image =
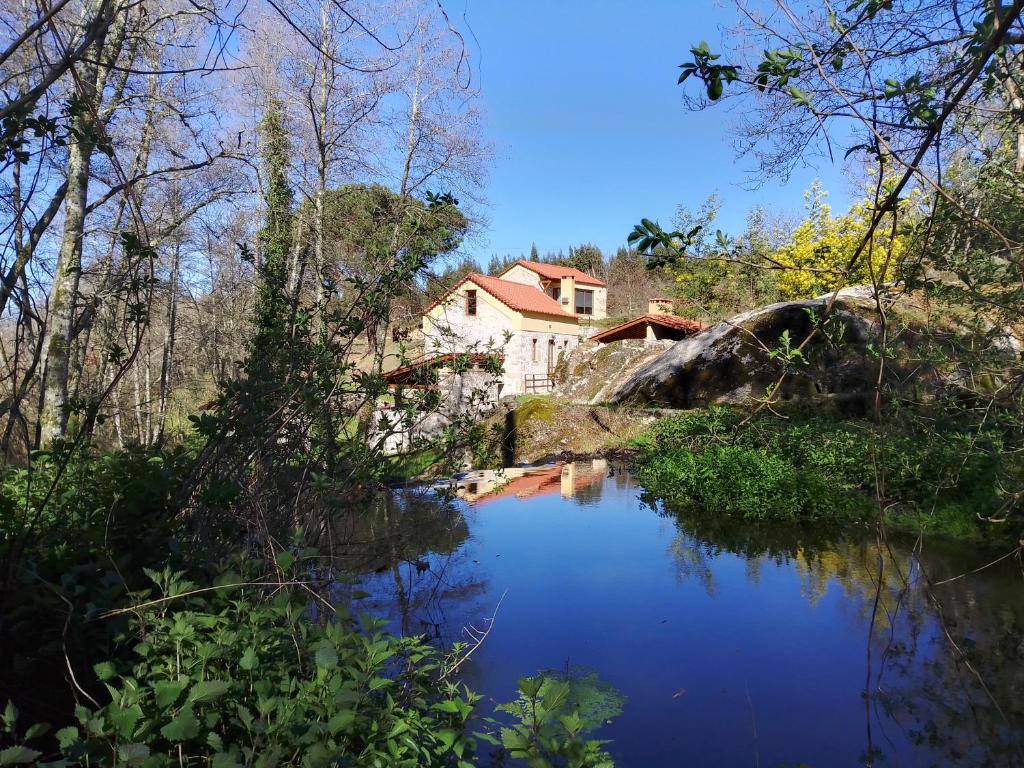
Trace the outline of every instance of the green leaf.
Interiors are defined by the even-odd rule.
[[[141,765],[150,755],[150,749],[147,745],[140,743],[121,744],[118,748],[119,756],[129,765]]]
[[[97,676],[100,681],[106,681],[112,679],[116,674],[116,669],[110,661],[94,664],[94,670]]]
[[[317,666],[328,669],[332,669],[336,667],[338,662],[338,654],[334,647],[328,644],[323,644],[315,651],[315,662]]]
[[[450,729],[444,729],[437,732],[437,736],[446,750],[451,749],[453,745],[458,739],[460,735],[457,731]]]
[[[123,708],[112,704],[108,712],[111,723],[120,737],[127,739],[133,736],[137,723],[144,716],[140,706],[137,704],[131,707]]]
[[[334,735],[343,730],[347,729],[354,721],[356,716],[354,710],[344,710],[337,713],[328,720],[327,727],[329,732]]]
[[[231,683],[227,681],[202,681],[194,685],[189,694],[189,701],[198,703],[212,701],[226,694],[231,689]]]
[[[184,689],[186,684],[182,681],[161,681],[153,685],[154,692],[157,705],[162,709],[166,709],[176,703]]]
[[[42,753],[23,746],[15,746],[0,750],[0,766],[29,764],[34,762]]]
[[[61,749],[66,751],[73,745],[79,741],[80,735],[77,727],[70,726],[58,730],[55,735]]]
[[[247,671],[253,670],[257,664],[258,658],[254,649],[250,647],[244,652],[239,661],[240,668]]]
[[[37,723],[28,728],[25,734],[25,740],[31,740],[44,735],[51,730],[51,726],[46,723]]]
[[[221,752],[214,754],[212,761],[212,768],[240,768],[240,764],[232,754]]]
[[[276,562],[279,568],[283,571],[289,571],[293,566],[295,559],[293,554],[287,551],[280,551],[276,557]]]
[[[195,715],[190,705],[183,708],[177,717],[168,724],[162,727],[160,731],[163,736],[170,741],[175,743],[184,741],[197,737],[199,730],[199,722]]]

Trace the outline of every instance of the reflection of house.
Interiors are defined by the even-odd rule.
[[[605,343],[629,339],[651,342],[666,340],[676,341],[697,333],[703,329],[702,324],[673,314],[673,302],[669,299],[656,298],[649,301],[648,313],[626,322],[604,330],[590,337],[594,342]]]
[[[423,318],[424,349],[427,357],[468,351],[485,352],[489,348],[504,355],[504,371],[500,395],[549,390],[551,373],[561,357],[568,354],[591,330],[591,320],[606,317],[607,291],[604,283],[575,269],[531,262],[519,261],[499,277],[470,274],[427,310]]]
[[[588,462],[574,462],[544,467],[513,467],[500,470],[484,470],[468,473],[460,482],[460,497],[476,506],[502,498],[514,497],[520,500],[558,493],[564,498],[572,498],[582,492],[595,486],[599,487],[608,473],[608,464],[606,459],[595,459]]]

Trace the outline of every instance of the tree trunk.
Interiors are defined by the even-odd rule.
[[[77,140],[70,144],[67,165],[67,189],[64,205],[65,219],[49,305],[49,332],[45,349],[44,381],[40,417],[40,444],[45,445],[66,434],[69,416],[69,391],[70,357],[74,318],[81,273],[83,241],[86,222],[90,169],[96,131],[103,127],[98,120],[106,76],[120,51],[126,29],[126,11],[122,9],[109,33],[98,35],[80,69],[80,76],[77,80],[82,111],[76,119],[79,130]]]
[[[70,146],[68,162],[68,192],[65,202],[65,220],[61,243],[51,291],[50,312],[50,329],[46,350],[46,370],[41,421],[41,443],[45,445],[65,434],[68,423],[68,381],[72,325],[81,272],[82,240],[84,234],[92,142],[84,136]]]
[[[176,339],[177,313],[177,288],[181,246],[181,237],[177,236],[173,249],[168,284],[169,299],[168,297],[167,326],[164,342],[159,383],[158,422],[156,440],[158,444],[163,443],[170,391]]]

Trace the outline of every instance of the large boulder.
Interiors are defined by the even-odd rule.
[[[640,340],[624,340],[601,344],[592,341],[580,344],[565,358],[561,360],[552,375],[554,386],[553,393],[556,397],[578,403],[600,404],[606,402],[618,383],[628,378],[637,368],[659,356],[672,346],[673,341],[660,341],[648,344]]]
[[[827,326],[832,339],[818,333],[804,349],[802,359],[778,353],[784,348],[783,336],[788,335],[790,349],[799,346],[811,333],[831,297],[771,304],[736,316],[677,343],[659,357],[640,366],[621,382],[610,396],[610,402],[681,408],[692,408],[717,403],[749,403],[765,396],[766,391],[782,378],[778,397],[785,399],[836,396],[858,409],[866,406],[866,395],[875,389],[879,366],[869,347],[877,338],[878,326],[873,317],[874,302],[853,289],[839,295]]]

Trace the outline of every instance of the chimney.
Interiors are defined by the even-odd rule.
[[[649,299],[648,310],[648,314],[673,314],[674,308],[674,302],[672,299],[657,297]]]
[[[576,303],[575,294],[575,279],[572,275],[560,277],[560,302],[563,310],[570,314],[575,314]]]

